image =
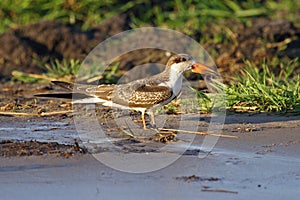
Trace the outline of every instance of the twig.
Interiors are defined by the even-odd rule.
[[[4,115],[19,116],[35,116],[38,114],[30,113],[24,113],[10,112],[4,112],[0,111],[0,115]]]
[[[230,28],[226,27],[224,27],[225,32],[228,34],[234,43],[234,45],[235,47],[239,45],[238,44],[237,36]]]
[[[231,108],[235,110],[246,111],[254,111],[258,109],[258,107],[256,106],[232,106]]]
[[[238,194],[238,192],[236,191],[227,190],[221,189],[203,189],[200,191],[207,192],[216,192],[227,193]]]
[[[73,110],[62,110],[64,111],[59,111],[47,112],[43,112],[40,114],[37,115],[41,116],[48,116],[60,114],[65,114],[73,112]]]
[[[103,78],[103,75],[98,75],[98,76],[87,79],[86,82],[89,83],[96,81],[97,81]]]
[[[230,138],[238,138],[237,136],[227,135],[222,134],[218,134],[203,132],[198,132],[183,130],[176,129],[172,129],[160,128],[159,131],[175,131],[185,133],[191,134],[204,135],[208,135],[221,137]]]
[[[50,112],[34,113],[27,113],[11,112],[1,112],[0,110],[0,115],[4,115],[17,116],[38,116],[36,117],[41,116],[50,116],[60,114],[64,114],[73,112],[73,110],[65,110],[63,111],[56,111]]]
[[[25,76],[39,79],[43,79],[49,81],[55,80],[52,78],[48,77],[44,75],[37,74],[27,73],[17,71],[13,71],[12,74],[14,77],[19,78]]]
[[[27,74],[27,76],[35,78],[42,79],[49,81],[53,81],[54,79],[55,78],[51,78],[43,75],[35,74]]]
[[[286,39],[280,42],[274,43],[267,43],[266,46],[268,48],[281,47],[281,46],[289,44],[291,41],[292,43],[292,38],[286,38]]]
[[[123,129],[121,129],[121,131],[132,138],[136,138],[137,137],[132,134],[130,129],[129,128],[130,132]]]
[[[125,120],[125,123],[126,125],[129,128],[129,131],[126,131],[125,129],[122,129],[123,132],[129,136],[133,138],[136,138],[136,136],[134,136],[134,133],[132,131],[129,125],[129,127],[127,121]],[[130,132],[129,132],[130,131]]]

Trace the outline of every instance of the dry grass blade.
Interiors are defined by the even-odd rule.
[[[65,114],[73,112],[73,110],[64,110],[62,111],[56,111],[50,112],[34,113],[28,113],[12,112],[0,112],[0,115],[4,115],[17,116],[49,116],[61,114]]]
[[[219,137],[232,138],[239,138],[236,136],[221,134],[217,134],[205,132],[198,132],[183,130],[176,129],[172,129],[160,128],[159,131],[174,131],[184,133],[190,134],[205,135],[215,136]]]
[[[98,81],[103,78],[103,75],[99,75],[94,77],[93,77],[86,80],[87,83],[92,83],[90,82]],[[83,77],[82,79],[84,79]]]
[[[43,79],[49,81],[53,81],[54,79],[55,78],[51,78],[44,75],[34,74],[27,74],[28,78],[29,77],[40,79]]]
[[[43,113],[37,115],[41,116],[50,116],[60,114],[64,114],[71,113],[74,111],[72,110],[62,110],[64,111],[60,111],[46,112],[41,112]]]
[[[229,190],[219,189],[203,189],[200,191],[207,192],[216,192],[227,193],[238,194],[238,192]]]
[[[1,111],[0,114],[1,115],[17,116],[37,116],[37,114],[31,113],[25,113],[11,112],[5,112]]]

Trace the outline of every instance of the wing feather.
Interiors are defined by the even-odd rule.
[[[154,85],[149,85],[143,84],[145,85],[139,85],[139,87],[127,85],[128,86],[122,86],[120,85],[112,94],[112,101],[115,103],[131,107],[137,107],[150,108],[158,104],[168,100],[172,97],[173,94],[171,89],[169,88],[164,86]]]
[[[76,93],[80,93],[87,96],[94,97],[117,104],[130,107],[135,107],[150,108],[158,104],[165,104],[173,99],[173,93],[171,89],[167,86],[163,86],[153,83],[147,83],[142,80],[138,80],[128,84],[120,85],[96,85],[74,84],[56,81],[54,83],[66,89],[71,90]]]
[[[152,85],[150,86],[146,86],[138,89],[133,92],[130,99],[129,100],[129,106],[132,107],[132,106],[135,107],[139,106],[142,107],[151,107],[157,104],[159,104],[166,101],[170,99],[172,95],[172,90],[170,90],[170,88],[164,86]]]

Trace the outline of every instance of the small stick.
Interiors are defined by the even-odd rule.
[[[227,193],[238,194],[238,192],[236,191],[227,190],[221,189],[203,189],[200,191],[207,192],[216,192]]]
[[[2,112],[1,110],[0,115],[4,115],[19,116],[35,116],[38,114],[28,113],[24,113],[10,112]]]
[[[259,107],[253,106],[232,106],[233,109],[237,110],[250,111],[248,110],[253,111],[254,111]]]
[[[26,75],[26,76],[39,79],[43,79],[49,81],[55,80],[52,78],[48,77],[44,75],[35,74],[29,73],[29,74],[17,71],[13,71],[15,72],[12,72],[12,75],[15,77],[21,77]]]
[[[293,41],[293,38],[287,38],[281,42],[273,43],[267,43],[266,46],[268,48],[280,47],[284,45],[288,44]]]
[[[62,110],[64,111],[59,111],[47,112],[43,112],[40,114],[37,115],[41,116],[48,116],[60,114],[65,114],[73,112],[73,110]]]
[[[238,138],[237,136],[227,135],[222,134],[218,134],[203,132],[197,132],[184,130],[174,129],[170,129],[162,128],[158,130],[163,131],[175,131],[185,133],[191,134],[206,135],[216,136],[220,137],[233,138]]]
[[[91,83],[92,82],[97,81],[103,78],[103,75],[98,75],[100,76],[93,77],[86,80],[87,83]]]
[[[39,114],[40,113],[26,113],[10,112],[1,112],[0,110],[0,115],[4,115],[19,116],[48,116],[60,114],[64,114],[69,113],[74,111],[72,110],[65,110],[63,111],[59,111],[47,112],[43,112]]]
[[[122,129],[123,132],[132,138],[136,138],[136,136],[135,137],[131,129],[129,128],[129,131],[127,131],[125,129]],[[127,121],[125,120],[125,123],[127,125],[127,127],[130,127],[130,126],[128,126],[128,124]],[[129,132],[130,131],[130,132]]]
[[[131,137],[132,138],[136,138],[136,136],[135,136],[131,133],[131,129],[130,132],[123,129],[122,128],[122,132]]]
[[[54,79],[55,78],[51,78],[43,75],[35,74],[27,74],[27,76],[35,78],[42,79],[49,81],[53,81]]]

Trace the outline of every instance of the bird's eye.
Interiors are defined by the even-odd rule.
[[[186,58],[182,58],[182,61],[185,62],[186,60]]]
[[[176,63],[180,63],[181,61],[181,59],[179,58],[177,58],[173,61]]]

